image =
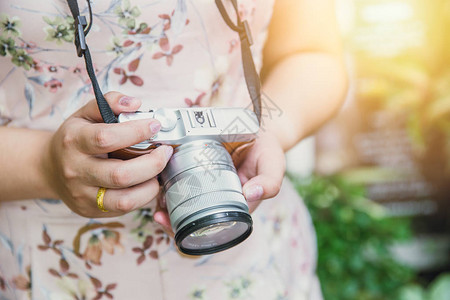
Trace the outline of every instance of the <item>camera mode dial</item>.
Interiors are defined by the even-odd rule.
[[[160,130],[165,132],[173,130],[176,126],[178,118],[174,111],[171,109],[163,108],[159,108],[161,109],[157,109],[154,113],[154,118],[158,120],[161,124],[161,128]]]

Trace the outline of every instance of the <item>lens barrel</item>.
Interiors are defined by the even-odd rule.
[[[248,237],[252,231],[252,220],[248,210],[247,203],[243,195],[240,181],[230,155],[222,144],[213,140],[197,140],[182,145],[176,148],[174,153],[167,166],[161,174],[161,177],[172,227],[176,233],[175,238],[176,243],[181,252],[191,255],[201,255],[215,253],[237,245]]]

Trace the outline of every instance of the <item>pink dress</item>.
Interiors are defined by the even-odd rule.
[[[71,212],[60,200],[34,199],[23,201],[0,202],[0,299],[131,299],[135,300],[146,299],[321,299],[320,289],[315,273],[316,252],[314,231],[307,210],[291,184],[286,179],[277,198],[265,201],[253,214],[254,232],[245,242],[224,252],[197,258],[183,257],[176,249],[173,242],[152,219],[153,206],[135,211],[121,217],[106,219],[88,219]],[[250,102],[243,76],[238,35],[225,25],[213,0],[129,0],[93,1],[94,24],[87,39],[103,92],[114,90],[143,99],[145,107],[175,107],[220,105],[247,106]],[[83,60],[77,57],[73,43],[72,20],[65,0],[3,0],[0,4],[0,125],[5,126],[54,130],[71,114],[93,97]],[[239,14],[250,23],[255,42],[252,48],[257,66],[261,66],[261,55],[274,0],[239,0]],[[81,13],[87,15],[85,1],[79,1]],[[224,1],[227,7],[231,7],[229,1]]]

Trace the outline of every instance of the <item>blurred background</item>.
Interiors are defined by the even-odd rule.
[[[344,106],[339,114],[313,137],[306,140],[288,154],[288,171],[308,205],[318,236],[319,257],[318,270],[325,299],[371,299],[450,300],[450,0],[337,0],[337,13],[346,51],[346,58],[351,80],[350,90]]]

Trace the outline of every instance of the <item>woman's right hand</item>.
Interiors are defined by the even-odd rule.
[[[121,215],[144,206],[157,196],[160,188],[156,177],[165,167],[173,152],[172,146],[160,146],[150,153],[128,160],[107,159],[107,153],[128,147],[150,138],[160,130],[160,123],[154,119],[130,121],[122,123],[110,124],[103,123],[97,104],[92,100],[66,120],[52,136],[46,152],[46,180],[57,198],[61,198],[70,209],[81,216],[90,217],[111,217]],[[140,107],[141,101],[116,92],[109,92],[105,96],[115,115],[124,112],[134,112]],[[109,212],[103,212],[98,208],[96,198],[99,187],[107,188],[103,200],[104,208]]]

